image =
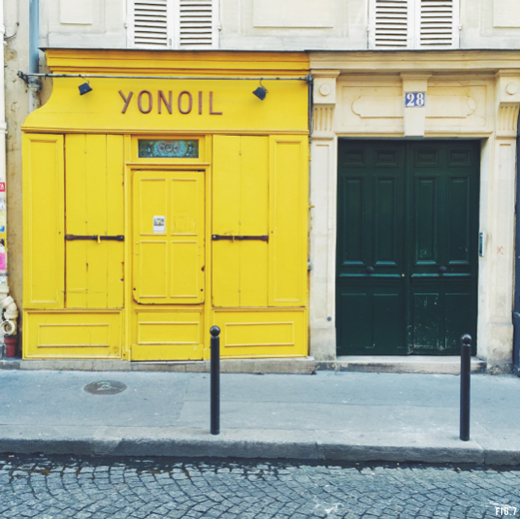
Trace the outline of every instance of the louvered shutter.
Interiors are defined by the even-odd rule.
[[[417,22],[419,26],[419,30],[416,36],[416,48],[458,47],[458,0],[420,0],[420,13]]]
[[[406,48],[410,46],[409,29],[409,0],[370,0],[370,26],[369,31],[371,48]]]
[[[178,37],[178,48],[185,48],[189,49],[196,48],[211,48],[215,46],[216,38],[216,29],[214,8],[218,0],[179,0]]]
[[[374,49],[392,49],[447,48],[458,47],[458,0],[370,0],[369,29],[369,48]]]
[[[131,46],[146,48],[167,48],[172,46],[172,37],[169,33],[170,26],[169,19],[171,19],[171,5],[168,5],[168,0],[134,0],[132,3],[130,30],[131,34]]]
[[[189,49],[216,48],[218,39],[217,12],[218,0],[128,0],[129,4],[128,43],[129,47],[144,48],[164,48]]]

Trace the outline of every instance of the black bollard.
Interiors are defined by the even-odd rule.
[[[210,376],[211,382],[211,390],[210,433],[217,436],[220,432],[220,336],[219,338],[220,328],[216,326],[210,328],[211,340],[211,372]]]
[[[470,437],[470,390],[471,346],[471,336],[466,334],[461,337],[461,380],[460,403],[460,440],[464,441],[468,441]]]

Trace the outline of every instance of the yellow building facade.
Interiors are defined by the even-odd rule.
[[[201,360],[209,358],[209,328],[215,324],[221,328],[221,356],[239,358],[308,356],[308,101],[308,55],[297,53],[100,51],[47,49],[47,64],[54,75],[51,99],[26,119],[23,130],[24,282],[23,355],[25,359],[61,358],[151,360]],[[251,93],[261,84],[267,91],[264,101]],[[92,90],[81,96],[77,87],[86,81]]]

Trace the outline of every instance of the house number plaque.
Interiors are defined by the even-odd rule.
[[[416,107],[425,107],[426,93],[424,92],[406,92],[405,95],[405,108]]]

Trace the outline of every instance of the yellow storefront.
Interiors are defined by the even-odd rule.
[[[46,51],[50,72],[66,76],[53,78],[53,96],[24,122],[24,280],[23,355],[25,359],[62,358],[104,358],[134,360],[200,360],[209,358],[209,328],[214,324],[221,328],[221,355],[228,357],[303,357],[308,355],[308,83],[308,57],[302,53],[176,52],[63,50]],[[268,91],[264,100],[251,93],[261,85]],[[92,90],[81,96],[77,88],[86,81]]]

